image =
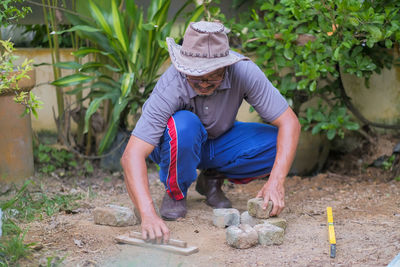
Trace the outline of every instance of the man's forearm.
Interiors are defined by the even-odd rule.
[[[154,216],[155,214],[154,204],[150,194],[147,171],[147,166],[145,160],[148,155],[151,151],[152,147],[146,147],[143,149],[138,148],[137,140],[133,136],[133,140],[130,140],[127,147],[121,160],[121,164],[123,168],[124,172],[125,181],[127,188],[128,193],[135,206],[139,211],[142,218],[148,216]]]
[[[150,194],[148,181],[147,176],[147,167],[145,161],[139,159],[131,158],[124,165],[125,182],[127,187],[128,193],[133,202],[135,206],[139,211],[142,218],[156,215],[153,203],[154,204]]]
[[[295,156],[299,137],[301,129],[300,125],[297,119],[294,114],[290,114],[290,116],[287,116],[285,123],[282,123],[279,127],[277,139],[277,151],[274,164],[271,173],[270,178],[275,179],[284,180],[289,172],[290,168]]]

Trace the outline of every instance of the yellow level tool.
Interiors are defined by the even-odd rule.
[[[333,221],[332,209],[331,207],[327,207],[327,219],[329,235],[330,249],[330,256],[331,258],[335,258],[336,254],[336,241],[334,228]]]

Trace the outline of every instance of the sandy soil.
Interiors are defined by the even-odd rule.
[[[38,249],[26,265],[37,266],[46,262],[46,257],[65,258],[62,265],[69,266],[386,266],[400,251],[400,182],[388,179],[387,174],[375,168],[362,169],[355,159],[345,158],[340,162],[327,162],[338,170],[349,163],[351,172],[343,170],[334,173],[331,168],[313,177],[288,177],[286,183],[286,208],[280,216],[286,219],[288,223],[283,244],[279,246],[257,247],[241,250],[229,247],[226,243],[225,230],[212,226],[212,208],[206,205],[204,197],[195,192],[193,184],[188,193],[188,213],[185,219],[174,222],[167,222],[173,238],[187,241],[190,246],[198,246],[199,252],[190,256],[181,256],[151,249],[115,243],[114,237],[132,230],[140,231],[140,225],[129,227],[114,227],[95,225],[91,213],[94,208],[110,204],[132,207],[121,174],[116,172],[110,179],[104,179],[106,174],[98,173],[97,177],[76,181],[51,178],[37,178],[39,183],[47,186],[49,192],[66,192],[77,191],[85,194],[85,198],[80,201],[80,207],[75,214],[61,214],[36,222],[30,223],[27,238],[27,242],[38,242]],[[259,180],[246,185],[225,185],[224,190],[237,209],[241,212],[245,211],[247,200],[254,197],[266,180]],[[326,219],[326,206],[332,206],[337,242],[337,257],[332,260],[329,256],[328,233]],[[163,186],[158,182],[156,173],[152,173],[150,181],[152,197],[158,206],[163,195]]]

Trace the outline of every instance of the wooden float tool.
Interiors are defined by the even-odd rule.
[[[154,248],[182,255],[190,255],[198,252],[199,250],[197,247],[191,246],[188,247],[186,242],[184,241],[173,239],[169,239],[168,244],[159,244],[147,242],[142,238],[142,234],[138,232],[130,232],[129,234],[117,236],[115,239],[117,242],[127,244],[133,245],[150,248]]]

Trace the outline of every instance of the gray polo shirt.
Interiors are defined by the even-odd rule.
[[[244,98],[256,110],[265,122],[271,122],[278,118],[288,107],[288,104],[284,98],[274,86],[270,82],[256,64],[249,60],[242,60],[226,68],[225,78],[221,84],[211,96],[199,96],[192,88],[187,81],[185,75],[177,71],[173,65],[161,76],[150,96],[143,106],[142,114],[132,133],[135,136],[155,146],[158,145],[171,115],[180,110],[189,110],[197,115],[208,133],[208,138],[213,139],[218,137],[227,131],[233,126],[239,108]]]

